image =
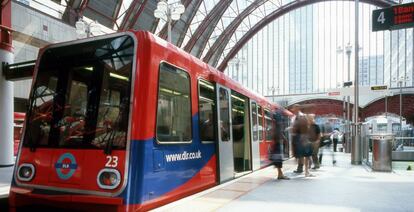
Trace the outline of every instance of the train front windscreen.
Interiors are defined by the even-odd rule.
[[[39,147],[54,148],[120,149],[125,149],[129,122],[130,101],[134,48],[134,40],[128,36],[120,36],[76,44],[47,48],[39,60],[38,70],[30,99],[27,124],[24,140],[24,146],[34,149]]]

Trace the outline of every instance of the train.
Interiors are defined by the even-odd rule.
[[[83,210],[118,211],[142,211],[152,209],[236,178],[269,165],[269,152],[277,136],[275,128],[283,128],[286,123],[272,118],[276,113],[281,120],[292,115],[288,110],[247,89],[224,74],[179,48],[146,31],[128,31],[91,38],[50,45],[40,50],[35,67],[31,92],[9,197],[9,205],[11,210],[34,205],[42,205],[59,208]]]

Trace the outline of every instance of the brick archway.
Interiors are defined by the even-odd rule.
[[[311,100],[307,100],[296,103],[304,107],[302,110],[305,113],[312,113],[316,115],[333,115],[337,117],[343,117],[343,102],[339,100],[329,99],[313,99]],[[369,104],[363,108],[359,108],[359,116],[361,121],[363,121],[368,117],[380,114],[385,112],[385,98],[381,98]],[[406,118],[408,123],[414,123],[414,94],[403,94],[402,109],[402,114],[404,118]],[[388,97],[388,112],[390,113],[399,114],[399,95],[394,95],[396,96]],[[351,102],[351,113],[352,115],[353,105]],[[292,106],[292,105],[288,107],[289,110]]]
[[[414,94],[403,94],[402,97],[402,116],[407,119],[407,122],[412,123],[414,122]],[[385,98],[381,98],[381,99],[375,101],[369,104],[364,108],[363,108],[361,112],[361,117],[363,121],[366,117],[368,117],[380,114],[385,112]],[[399,114],[399,108],[400,104],[399,95],[395,95],[395,96],[388,97],[388,112],[390,113]]]

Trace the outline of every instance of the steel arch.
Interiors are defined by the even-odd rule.
[[[268,15],[257,23],[251,28],[248,31],[231,49],[224,59],[217,68],[223,72],[227,66],[229,61],[233,58],[246,43],[258,32],[270,23],[283,15],[296,9],[320,2],[337,1],[339,0],[298,0],[286,4],[280,7]],[[389,7],[398,3],[391,0],[360,0],[361,3],[365,3],[373,5],[380,7]],[[355,1],[353,0],[341,0],[344,1]],[[218,62],[212,61],[213,64]],[[216,54],[220,54],[223,52],[219,52]],[[220,58],[218,56],[217,60]]]
[[[172,23],[172,31],[173,37],[172,41],[176,46],[180,47],[183,41],[187,31],[200,6],[202,2],[202,0],[184,0],[183,3],[186,9],[186,11],[181,18],[181,19]],[[159,34],[159,37],[164,38],[162,39],[167,39],[167,24],[165,24]]]
[[[134,25],[138,18],[141,14],[147,2],[147,0],[133,0],[133,1],[130,5],[126,14],[121,24],[120,25],[120,29],[118,30],[125,30],[130,28]]]
[[[220,0],[214,7],[200,25],[197,29],[193,36],[190,39],[186,45],[185,44],[184,50],[192,54],[197,57],[201,57],[202,51],[207,43],[215,27],[218,22],[222,17],[228,7],[229,7],[233,0]],[[199,47],[196,50],[195,47]]]
[[[227,44],[231,37],[246,17],[262,5],[269,0],[256,0],[252,3],[249,6],[243,10],[243,12],[238,15],[223,32],[220,36],[214,43],[212,47],[209,50],[206,55],[203,59],[204,62],[208,63],[213,66],[216,66],[221,53],[219,52],[223,52]]]

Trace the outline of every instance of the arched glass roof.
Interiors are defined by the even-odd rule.
[[[187,8],[180,20],[172,22],[172,42],[186,51],[210,64],[223,70],[232,56],[236,54],[251,36],[276,17],[289,8],[294,9],[304,5],[328,0],[169,0],[170,5],[180,2]],[[104,32],[133,29],[150,31],[164,39],[167,37],[167,28],[165,20],[156,19],[153,14],[159,0],[48,0],[33,0],[33,4],[40,10],[44,7],[56,7],[57,17],[74,26],[75,22],[82,16],[97,21],[107,28]],[[395,0],[360,0],[364,2],[374,4],[378,6],[389,6],[399,2]]]

